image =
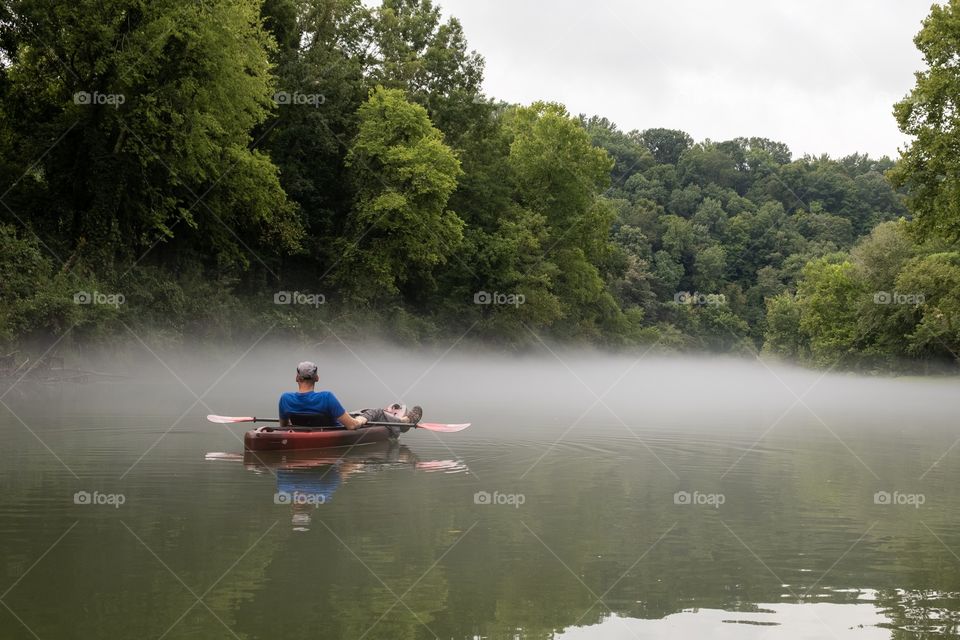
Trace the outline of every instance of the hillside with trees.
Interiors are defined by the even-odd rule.
[[[470,49],[460,24],[428,0],[387,0],[372,9],[357,0],[76,0],[15,0],[0,7],[0,340],[4,350],[61,339],[72,345],[97,344],[132,333],[167,342],[247,340],[269,330],[278,336],[382,335],[413,344],[466,338],[518,349],[542,339],[619,348],[652,345],[678,350],[771,355],[814,365],[876,369],[956,367],[960,350],[960,168],[955,111],[960,92],[957,52],[960,1],[934,8],[916,42],[928,64],[913,93],[895,107],[900,128],[916,140],[898,161],[861,155],[795,157],[784,143],[757,137],[696,141],[682,131],[657,128],[627,132],[603,117],[572,114],[558,103],[506,104],[483,95],[484,58]]]

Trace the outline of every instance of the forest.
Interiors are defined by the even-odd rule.
[[[912,141],[899,158],[795,156],[785,144],[760,137],[697,141],[683,131],[655,127],[626,132],[601,115],[574,114],[556,102],[508,104],[483,94],[484,58],[469,47],[461,25],[429,0],[386,0],[374,7],[352,0],[11,0],[0,10],[0,353],[56,341],[80,347],[141,335],[159,343],[249,341],[265,334],[303,338],[380,336],[412,345],[466,340],[519,350],[542,341],[603,347],[760,354],[813,366],[876,370],[955,370],[960,358],[960,164],[957,104],[960,97],[960,0],[934,5],[915,41],[926,64],[910,94],[890,110]]]

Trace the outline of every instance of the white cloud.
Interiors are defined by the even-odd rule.
[[[572,112],[607,116],[625,130],[663,126],[684,129],[697,139],[722,140],[737,136],[763,136],[787,142],[797,157],[803,153],[843,155],[856,151],[895,156],[904,139],[892,116],[892,104],[908,92],[923,62],[912,41],[929,9],[930,0],[734,0],[713,3],[696,0],[671,0],[657,3],[622,0],[439,0],[446,14],[460,18],[471,47],[487,58],[485,89],[489,95],[512,102],[528,103],[539,99],[563,102]]]

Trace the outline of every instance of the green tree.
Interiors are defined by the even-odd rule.
[[[763,353],[783,358],[798,360],[805,360],[807,356],[807,337],[801,333],[801,308],[794,297],[786,292],[766,299],[766,327],[764,338]]]
[[[910,233],[909,226],[905,219],[897,222],[885,222],[874,228],[869,235],[861,239],[851,252],[851,259],[856,266],[863,280],[876,291],[890,291],[895,285],[895,280],[906,262],[917,254],[919,249]]]
[[[915,243],[906,221],[896,222],[887,222],[878,226],[867,236],[860,240],[851,252],[851,260],[855,266],[857,279],[862,281],[867,292],[860,306],[858,325],[859,331],[865,342],[864,352],[882,361],[894,364],[893,358],[908,356],[906,336],[912,332],[917,320],[913,310],[902,304],[876,304],[877,301],[893,295],[897,288],[897,278],[908,261],[922,251]]]
[[[703,235],[704,229],[681,217],[673,215],[663,216],[660,221],[662,225],[661,246],[674,258],[680,261],[692,261],[693,255],[704,239]]]
[[[867,292],[856,279],[854,265],[848,260],[837,261],[825,258],[809,262],[804,270],[803,279],[798,287],[797,296],[801,309],[799,327],[802,334],[808,337],[811,354],[814,362],[819,365],[833,364],[845,358],[856,356],[858,344],[858,311]]]
[[[728,218],[726,213],[723,209],[721,202],[714,198],[706,198],[697,208],[696,212],[692,218],[693,223],[700,225],[709,231],[713,237],[719,238],[724,238],[728,227]]]
[[[642,172],[654,165],[655,161],[646,147],[637,140],[635,135],[629,135],[622,132],[615,125],[607,119],[596,116],[587,119],[581,116],[580,120],[589,135],[593,145],[605,149],[614,160],[614,165],[611,176],[613,184],[618,187],[622,186],[629,177],[636,173]]]
[[[698,350],[749,353],[753,352],[748,339],[749,327],[745,321],[734,313],[726,304],[710,303],[708,304],[685,304],[677,305],[677,321],[686,334],[693,338],[690,346]]]
[[[934,4],[914,42],[923,56],[927,69],[916,74],[916,85],[909,95],[895,105],[894,112],[901,131],[915,138],[903,152],[898,166],[890,171],[890,177],[896,186],[906,188],[908,205],[915,215],[921,233],[942,235],[955,240],[960,238],[960,155],[956,152],[960,144],[960,125],[957,118],[958,103],[960,99],[960,66],[956,63],[960,52],[960,0],[950,0],[943,4]]]
[[[426,108],[432,121],[455,143],[459,144],[461,136],[468,131],[476,119],[481,118],[489,111],[490,105],[481,100],[484,63],[482,56],[469,49],[460,22],[454,17],[443,22],[440,7],[427,0],[384,0],[380,6],[372,10],[369,22],[369,46],[366,58],[366,74],[371,84],[405,90],[408,98]]]
[[[67,253],[82,253],[82,264],[103,272],[116,262],[131,263],[157,242],[168,244],[149,256],[171,263],[201,255],[213,257],[210,263],[223,266],[248,265],[252,249],[262,257],[299,249],[302,225],[279,184],[276,168],[266,155],[251,149],[251,131],[272,109],[268,53],[273,43],[259,21],[259,3],[253,0],[225,1],[159,0],[148,4],[131,0],[81,0],[72,3],[26,0],[11,5],[1,42],[16,46],[1,53],[8,62],[5,116],[18,123],[16,148],[23,168],[38,158],[42,159],[12,196],[23,216],[33,218],[36,231]]]
[[[686,217],[690,217],[693,215],[703,199],[703,192],[700,186],[695,184],[686,185],[688,186],[675,188],[671,193],[669,198],[668,209],[671,214]]]
[[[914,328],[908,336],[908,352],[913,355],[945,359],[960,363],[960,252],[946,252],[915,258],[907,263],[896,279],[896,290],[899,296],[914,296],[905,300],[907,304],[898,305],[914,319]]]
[[[354,205],[348,217],[345,236],[337,243],[344,257],[338,268],[338,281],[357,300],[373,300],[393,297],[402,291],[411,300],[433,286],[432,270],[446,261],[462,241],[463,221],[446,206],[462,172],[459,161],[451,149],[444,144],[442,133],[432,125],[425,109],[406,100],[402,91],[378,87],[358,110],[359,130],[347,156],[356,194]]]
[[[693,139],[686,133],[682,131],[660,128],[652,128],[637,134],[638,141],[647,148],[657,163],[662,164],[676,165],[683,153],[693,145]]]
[[[871,171],[853,177],[856,197],[856,203],[854,207],[854,214],[851,219],[855,226],[855,231],[860,235],[867,233],[876,226],[886,221],[895,220],[902,217],[907,217],[909,213],[904,203],[904,196],[896,192],[882,173],[875,171]]]
[[[723,281],[726,264],[726,253],[722,246],[713,245],[703,249],[697,253],[694,259],[693,276],[693,284],[698,291],[706,293],[714,293],[718,291]]]
[[[356,112],[368,93],[363,72],[367,11],[358,0],[267,0],[262,8],[265,24],[279,44],[272,56],[277,90],[273,98],[277,105],[273,116],[259,127],[257,137],[280,169],[280,180],[284,190],[298,205],[311,241],[307,247],[313,260],[305,261],[299,257],[289,265],[305,272],[304,276],[310,278],[326,271],[337,258],[329,254],[333,243],[320,240],[342,234],[353,194],[344,163],[348,143],[356,135]]]
[[[745,193],[747,185],[745,171],[745,157],[741,146],[731,143],[714,144],[708,140],[695,146],[684,152],[677,164],[677,171],[682,183],[686,185],[694,184],[702,188],[711,183],[734,190],[738,193]]]
[[[662,301],[672,301],[674,297],[680,290],[680,285],[685,273],[684,266],[666,250],[659,250],[654,255],[653,267],[654,283],[654,289]]]
[[[624,194],[636,203],[643,200],[650,201],[661,207],[666,207],[669,203],[671,194],[678,184],[675,167],[671,165],[656,165],[641,173],[635,173],[628,178],[623,189]]]
[[[617,211],[611,202],[601,199],[600,195],[609,184],[613,161],[604,150],[593,146],[586,131],[561,105],[541,102],[515,110],[510,127],[513,137],[510,147],[509,162],[515,182],[518,204],[543,216],[547,224],[549,243],[546,248],[549,259],[557,266],[557,275],[552,290],[562,302],[564,317],[558,330],[569,335],[598,336],[599,327],[604,326],[614,335],[623,318],[604,282],[611,254],[610,230]]]
[[[830,243],[833,249],[848,249],[855,239],[854,228],[849,219],[836,215],[832,215],[822,210],[818,202],[815,202],[812,211],[798,211],[792,221],[799,233],[811,242],[824,244]]]

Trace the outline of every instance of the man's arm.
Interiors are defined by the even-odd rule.
[[[349,413],[345,412],[336,419],[349,430],[354,430],[364,425],[367,421],[366,417],[360,416],[357,418],[352,417]]]

